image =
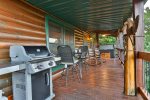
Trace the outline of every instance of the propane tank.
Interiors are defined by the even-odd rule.
[[[1,90],[0,91],[0,100],[8,100],[8,98],[2,95],[5,93]]]

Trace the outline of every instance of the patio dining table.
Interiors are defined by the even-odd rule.
[[[82,52],[78,52],[79,50],[76,52],[74,52],[74,57],[78,59],[79,61],[79,73],[81,80],[83,76],[82,73],[82,62],[81,55],[82,57]]]

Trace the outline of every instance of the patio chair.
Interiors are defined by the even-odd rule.
[[[98,48],[93,49],[95,50],[96,63],[96,65],[101,64],[100,52]]]
[[[96,59],[94,51],[91,47],[89,50],[88,60],[88,64],[92,66],[96,64]]]
[[[68,83],[68,78],[69,74],[68,73],[70,72],[68,72],[70,68],[72,69],[72,73],[74,77],[74,72],[78,73],[77,74],[77,76],[80,82],[80,78],[78,72],[79,66],[78,68],[79,64],[78,66],[79,60],[74,59],[74,57],[70,46],[66,45],[61,45],[57,47],[57,50],[58,54],[61,58],[61,64],[64,64],[65,66],[66,76],[65,74],[66,78],[66,87]]]
[[[80,46],[79,48],[81,51],[81,55],[80,60],[81,58],[82,65],[82,67],[84,63],[86,66],[85,65],[86,72],[88,67],[89,67],[87,62],[87,58],[89,53],[88,50],[88,46]]]
[[[89,50],[89,64],[95,66],[96,64],[96,66],[101,63],[100,54],[100,52],[98,48],[92,49],[91,47]]]

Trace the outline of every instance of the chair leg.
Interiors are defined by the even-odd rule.
[[[82,66],[83,68],[84,67],[87,74],[87,65],[88,65],[86,61],[84,60],[83,59]],[[83,65],[84,65],[85,66],[83,66]]]
[[[89,66],[85,61],[85,66],[86,74],[88,72],[88,68]]]
[[[95,58],[96,62],[96,67],[98,64],[98,60],[99,59]]]
[[[102,64],[102,62],[100,58],[97,58],[96,63],[96,65]]]
[[[78,68],[77,70],[73,64],[73,66],[75,71],[77,75],[79,81],[80,83],[80,75],[78,73]],[[77,64],[76,67],[78,66]]]
[[[92,58],[90,58],[90,65],[92,65]]]
[[[61,72],[61,76],[60,80],[66,75],[64,74],[66,69],[67,68],[64,68],[62,74]]]
[[[72,73],[74,79],[74,65],[72,68]]]
[[[66,87],[68,84],[68,72],[69,68],[67,66],[66,71]]]
[[[77,66],[79,73],[80,79],[82,79],[82,69],[83,65],[82,62],[79,62],[78,66]]]

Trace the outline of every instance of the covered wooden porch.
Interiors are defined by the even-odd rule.
[[[56,94],[54,100],[143,100],[141,96],[139,94],[136,96],[125,96],[123,92],[124,90],[124,71],[122,66],[120,62],[117,58],[113,58],[115,59],[110,59],[106,60],[106,62],[100,65],[96,66],[90,66],[88,72],[85,71],[85,69],[83,69],[83,78],[80,83],[79,83],[77,79],[75,80],[72,76],[70,72],[70,79],[66,88],[65,84],[65,80],[63,79],[58,79],[54,81],[54,91]]]
[[[10,46],[14,45],[33,46],[46,46],[52,54],[57,55],[58,54],[57,47],[61,45],[69,45],[74,53],[75,49],[86,45],[89,49],[93,49],[99,48],[100,44],[99,39],[99,35],[110,35],[116,37],[118,42],[118,47],[114,47],[118,52],[118,57],[113,59],[108,59],[104,62],[97,66],[89,66],[87,73],[83,65],[83,77],[80,83],[76,77],[76,79],[72,78],[72,73],[69,73],[68,87],[65,84],[65,79],[61,79],[57,77],[57,79],[53,78],[53,86],[49,86],[52,90],[54,86],[55,100],[143,100],[141,99],[149,100],[149,93],[145,90],[147,89],[143,75],[145,75],[143,61],[147,61],[147,69],[150,64],[150,53],[144,52],[144,25],[143,21],[144,11],[144,3],[148,0],[91,0],[78,0],[78,2],[75,0],[7,0],[7,2],[3,1],[0,1],[0,18],[1,22],[0,27],[0,64],[6,64],[11,62],[11,59],[9,55],[9,50]],[[2,90],[6,93],[4,95],[13,100],[13,93],[12,72],[7,72],[5,76],[0,74],[0,90]],[[53,70],[54,74],[58,74],[62,70],[64,66],[59,66],[59,63]],[[53,94],[51,90],[49,94]],[[28,100],[32,100],[31,98]]]

